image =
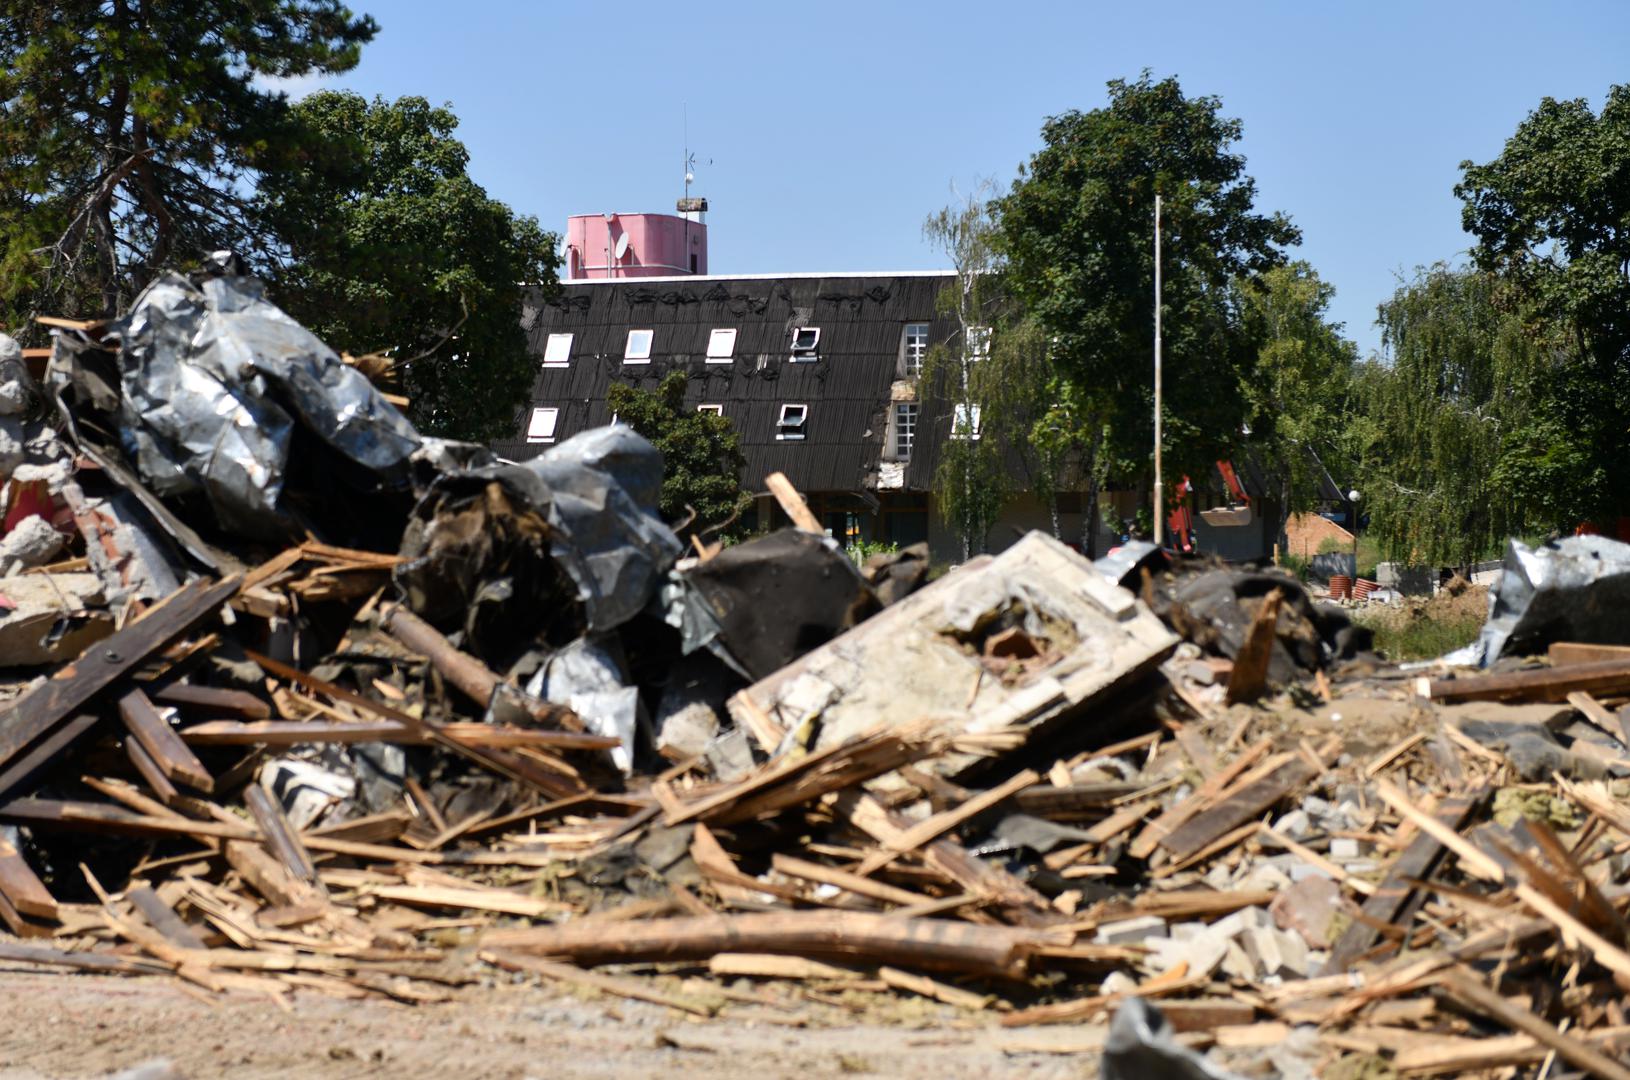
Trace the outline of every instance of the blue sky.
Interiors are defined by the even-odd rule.
[[[671,210],[681,190],[685,116],[698,164],[693,192],[710,198],[710,260],[713,273],[934,268],[946,262],[920,235],[924,216],[986,177],[1006,186],[1035,148],[1046,115],[1101,106],[1109,78],[1176,74],[1189,95],[1215,94],[1244,125],[1243,151],[1263,208],[1287,211],[1305,232],[1300,251],[1337,290],[1334,314],[1366,351],[1377,345],[1374,311],[1410,267],[1461,255],[1467,244],[1452,191],[1462,159],[1488,160],[1541,97],[1585,97],[1598,107],[1611,83],[1630,79],[1630,3],[1167,3],[1163,5],[1063,3],[743,3],[669,4],[496,0],[351,0],[383,27],[354,72],[326,83],[389,97],[414,94],[454,106],[476,178],[494,195],[559,232],[568,213]]]

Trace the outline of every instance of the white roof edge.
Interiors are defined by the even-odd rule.
[[[768,273],[742,274],[679,275],[669,276],[601,278],[560,280],[559,284],[566,286],[641,283],[672,283],[692,281],[769,280],[792,279],[936,277],[951,276],[956,273],[953,269],[933,270]]]

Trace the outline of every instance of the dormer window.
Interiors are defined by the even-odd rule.
[[[628,333],[625,345],[624,363],[649,363],[651,355],[654,333],[652,329],[632,329]]]
[[[707,363],[728,363],[732,360],[738,332],[736,328],[716,328],[711,330],[707,346],[706,359]]]
[[[782,404],[780,408],[777,424],[777,439],[781,441],[802,441],[805,437],[805,428],[808,415],[808,406],[804,404]]]
[[[569,366],[570,354],[574,335],[570,333],[553,333],[548,336],[543,361],[543,367],[564,367]]]
[[[791,359],[795,362],[815,361],[819,359],[818,348],[820,336],[820,329],[815,327],[799,327],[794,330],[792,336]]]

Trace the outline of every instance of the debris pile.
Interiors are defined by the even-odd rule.
[[[1619,992],[1627,979],[1630,648],[1551,640],[1549,662],[1487,673],[1406,673],[1369,657],[1364,635],[1286,576],[1168,558],[1136,545],[1094,565],[1042,533],[931,580],[922,550],[852,565],[779,476],[768,483],[799,527],[727,547],[680,540],[656,515],[661,456],[626,427],[586,432],[521,465],[419,434],[363,374],[277,310],[223,257],[210,276],[160,280],[109,326],[61,321],[42,372],[0,340],[0,479],[6,480],[0,663],[29,679],[0,710],[0,921],[0,959],[69,969],[178,977],[205,989],[444,1001],[469,982],[536,976],[729,1020],[739,1008],[840,1006],[861,992],[916,995],[1014,1027],[1069,1024],[1062,1039],[1014,1031],[1013,1053],[1104,1051],[1106,1074],[1223,1075],[1204,1048],[1310,1073],[1342,1057],[1415,1076],[1562,1061],[1610,1077],[1630,1040]]]

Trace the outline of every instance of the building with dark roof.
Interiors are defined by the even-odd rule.
[[[513,439],[493,444],[504,457],[521,460],[583,430],[615,421],[607,405],[608,390],[619,382],[652,390],[675,369],[688,373],[687,406],[724,414],[740,434],[746,463],[741,485],[758,493],[771,472],[784,472],[835,537],[905,544],[927,540],[937,560],[961,558],[960,541],[933,510],[932,486],[942,447],[959,434],[953,407],[922,394],[917,376],[931,346],[963,347],[956,318],[938,313],[941,292],[956,279],[952,271],[718,276],[671,272],[686,263],[706,271],[705,201],[689,199],[682,216],[606,214],[571,218],[566,279],[552,296],[535,289],[525,298],[522,319],[539,373]],[[987,549],[999,552],[1032,528],[1051,529],[1054,512],[1027,493],[1011,500],[987,536]],[[1211,529],[1207,547],[1237,558],[1265,554],[1262,519],[1255,529]],[[1084,539],[1084,499],[1079,492],[1060,493],[1056,525],[1066,540]],[[1100,493],[1112,516],[1129,519],[1148,493],[1128,488]],[[787,522],[774,500],[763,494],[755,502],[753,525],[770,528]],[[1100,554],[1117,540],[1100,520],[1095,545]]]

